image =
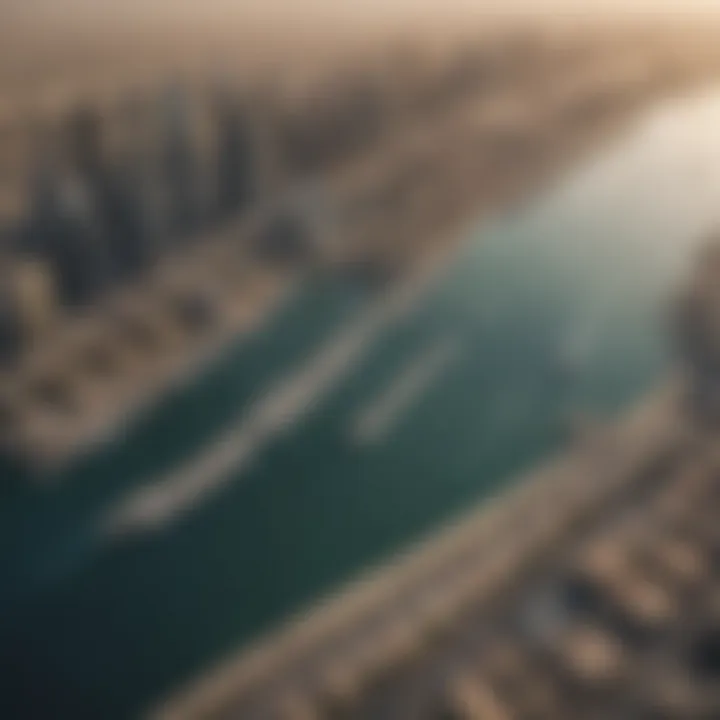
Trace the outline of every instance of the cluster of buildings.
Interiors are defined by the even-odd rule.
[[[214,144],[204,143],[195,103],[181,88],[169,88],[152,109],[131,101],[111,116],[94,106],[78,106],[52,127],[38,129],[22,212],[4,232],[0,305],[0,356],[12,357],[29,336],[42,331],[62,309],[92,303],[114,286],[138,276],[165,252],[249,205],[257,178],[254,143],[244,110],[236,98],[218,93],[205,117],[205,125],[214,125]]]
[[[55,121],[30,125],[11,173],[5,156],[16,146],[0,120],[0,445],[3,453],[39,469],[54,469],[112,437],[130,417],[162,395],[175,379],[203,368],[205,359],[262,318],[310,263],[334,269],[361,267],[360,280],[389,277],[420,252],[422,241],[461,210],[453,197],[471,178],[450,172],[457,160],[443,148],[464,144],[470,129],[458,134],[469,106],[491,93],[492,80],[503,67],[502,44],[488,43],[464,52],[423,53],[410,46],[339,68],[322,68],[231,87],[228,81],[173,84],[146,94],[132,93],[105,103],[73,105],[51,116]],[[15,212],[9,212],[4,191],[15,182]]]
[[[200,370],[206,357],[259,321],[310,263],[383,285],[427,253],[438,258],[451,248],[459,224],[485,207],[496,207],[538,182],[610,122],[666,88],[669,81],[653,73],[655,53],[639,52],[630,40],[610,44],[600,38],[518,32],[449,47],[401,46],[335,67],[287,68],[285,73],[243,84],[189,80],[88,103],[79,103],[21,118],[13,132],[0,114],[0,452],[48,470],[109,439],[133,414],[162,396],[175,377]],[[706,73],[713,64],[705,62],[686,79]]]
[[[354,60],[332,68],[294,70],[239,88],[224,80],[213,83],[176,82],[148,93],[130,92],[109,102],[80,103],[57,112],[22,119],[22,138],[0,126],[0,362],[11,360],[66,309],[95,303],[111,287],[131,281],[169,251],[196,241],[265,198],[336,168],[349,159],[367,154],[390,131],[446,111],[453,103],[495,83],[512,81],[520,63],[528,71],[556,56],[535,39],[489,39],[483,43],[434,51],[411,44],[393,47],[376,57]],[[18,199],[11,213],[5,212],[6,177]],[[15,152],[16,141],[27,146],[22,159],[9,168],[5,158]],[[538,61],[526,63],[528,51]],[[517,42],[527,49],[518,56]]]

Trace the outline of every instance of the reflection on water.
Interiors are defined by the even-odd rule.
[[[159,534],[100,548],[93,546],[92,527],[134,486],[152,481],[190,457],[201,457],[212,437],[239,422],[256,397],[299,370],[342,330],[359,321],[371,301],[355,291],[331,284],[306,289],[250,342],[235,349],[213,372],[148,419],[126,445],[92,461],[65,484],[42,495],[12,489],[0,510],[0,584],[16,591],[1,598],[0,642],[5,658],[12,660],[9,678],[49,689],[33,701],[36,711],[71,716],[82,708],[111,708],[123,716],[329,587],[425,532],[467,504],[494,492],[509,478],[565,441],[568,418],[581,411],[602,414],[618,410],[647,389],[666,366],[662,312],[690,257],[690,246],[720,219],[720,134],[709,132],[720,117],[720,95],[711,95],[671,104],[638,125],[625,141],[598,157],[547,196],[478,231],[442,279],[409,313],[366,337],[362,353],[302,417],[292,417],[283,434],[271,437],[249,468],[223,473],[223,485]],[[385,442],[364,448],[348,440],[347,427],[408,368],[450,333],[463,350],[416,396],[402,422],[389,424]]]

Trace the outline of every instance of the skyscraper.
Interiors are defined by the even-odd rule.
[[[69,304],[85,303],[94,298],[106,285],[109,272],[109,264],[101,226],[87,182],[80,176],[62,168],[53,156],[41,155],[30,188],[30,209],[22,248],[31,255],[47,259],[55,274],[61,300]]]
[[[18,355],[20,344],[20,329],[17,315],[8,284],[5,281],[3,270],[0,268],[0,366],[10,363]]]
[[[248,202],[255,192],[257,176],[256,157],[251,128],[247,112],[238,98],[224,88],[217,93],[214,105],[217,127],[218,208],[221,216],[232,215]]]
[[[165,93],[162,100],[161,142],[162,146],[162,179],[167,197],[169,233],[177,237],[190,235],[198,229],[202,214],[202,203],[197,152],[197,128],[195,127],[192,101],[186,88],[178,84],[174,84]]]
[[[65,130],[65,149],[69,165],[73,171],[90,180],[94,180],[103,174],[105,167],[105,160],[103,142],[103,122],[100,112],[96,109],[89,105],[80,105],[71,112],[66,121]]]

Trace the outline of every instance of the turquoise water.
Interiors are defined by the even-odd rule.
[[[9,482],[0,505],[0,655],[3,665],[3,692],[15,717],[124,717],[132,715],[236,647],[274,626],[279,620],[478,501],[506,487],[517,474],[563,444],[571,418],[579,412],[610,416],[645,392],[669,364],[663,317],[675,286],[686,271],[696,240],[720,221],[720,134],[712,131],[720,116],[720,97],[713,95],[670,103],[642,120],[621,140],[534,201],[508,215],[478,226],[443,276],[408,314],[373,337],[358,363],[256,456],[253,463],[158,533],[110,540],[99,531],[101,518],[134,488],[203,451],[213,436],[240,420],[255,401],[345,328],[352,327],[372,299],[368,292],[329,280],[308,284],[257,335],[238,343],[217,366],[143,420],[122,443],[68,473],[63,483],[44,491]],[[416,360],[446,342],[457,351],[398,412],[372,444],[359,444],[353,431],[361,414],[378,399],[386,398]]]

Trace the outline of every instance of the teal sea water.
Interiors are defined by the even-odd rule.
[[[0,717],[108,718],[132,716],[227,654],[370,566],[427,534],[459,512],[508,486],[518,474],[563,445],[573,418],[582,413],[610,417],[649,390],[670,362],[664,313],[701,237],[720,224],[720,95],[713,93],[670,102],[644,116],[621,138],[526,205],[474,228],[444,274],[408,313],[373,336],[351,368],[255,456],[251,464],[158,532],[123,539],[103,535],[101,519],[131,491],[201,453],[216,435],[241,420],[256,401],[357,319],[372,300],[369,291],[331,279],[317,280],[297,292],[256,335],[237,342],[219,363],[134,426],[127,438],[71,471],[53,488],[31,488],[11,476],[3,483],[0,500]],[[368,438],[357,430],[367,413],[381,420]]]

